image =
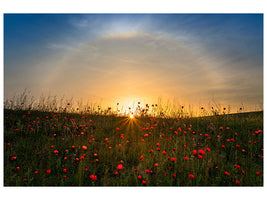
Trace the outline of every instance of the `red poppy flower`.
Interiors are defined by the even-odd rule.
[[[172,178],[176,178],[176,174],[171,175],[174,177]]]
[[[196,156],[197,154],[197,150],[193,150],[193,155]]]
[[[173,162],[177,161],[176,160],[176,158],[172,157],[171,160]]]
[[[166,151],[163,151],[162,154],[165,155],[166,155]]]
[[[205,153],[206,152],[201,149],[199,151],[200,156],[201,155],[204,155]]]
[[[123,169],[123,165],[121,164],[120,163],[117,167],[117,170],[122,170]]]
[[[87,146],[83,145],[82,148],[83,150],[87,150]]]
[[[239,169],[240,169],[240,166],[239,165],[235,165],[236,168]]]
[[[193,174],[189,174],[189,179],[194,179],[194,175]]]
[[[143,155],[141,155],[140,158],[141,161],[143,159]]]
[[[67,171],[67,169],[63,169],[63,172],[66,173]]]
[[[46,173],[49,174],[51,173],[51,170],[46,170]]]
[[[93,180],[97,180],[97,176],[92,174],[91,176],[90,174],[90,179]]]
[[[137,177],[139,180],[143,178],[142,177],[141,175],[137,175],[139,176]]]
[[[229,176],[229,172],[225,171],[225,175]]]

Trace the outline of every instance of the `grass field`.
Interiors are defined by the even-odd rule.
[[[125,117],[117,117],[113,115],[102,115],[86,113],[46,112],[27,110],[6,110],[4,112],[4,186],[11,186],[263,186],[263,112],[242,113],[230,115],[225,114],[216,116],[189,118],[185,117],[175,118],[150,117],[146,116],[133,118]]]

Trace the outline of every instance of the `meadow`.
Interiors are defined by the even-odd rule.
[[[150,186],[263,186],[263,112],[257,112],[229,114],[223,112],[214,114],[210,108],[199,108],[203,110],[210,110],[211,115],[195,117],[182,115],[173,117],[145,114],[119,116],[108,108],[102,112],[94,111],[73,109],[71,113],[64,109],[58,109],[49,111],[20,107],[22,108],[11,109],[5,108],[4,113],[4,186]]]

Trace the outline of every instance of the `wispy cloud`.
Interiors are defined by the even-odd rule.
[[[31,88],[36,95],[44,89],[59,94],[66,94],[88,98],[94,97],[106,99],[106,101],[124,98],[156,98],[160,96],[179,99],[186,102],[195,103],[204,103],[215,97],[225,104],[238,104],[242,102],[252,105],[262,100],[263,92],[263,80],[262,29],[260,20],[249,16],[232,16],[176,15],[66,15],[67,26],[60,32],[65,33],[55,39],[49,38],[45,44],[38,46],[38,41],[32,48],[29,44],[28,49],[43,49],[41,57],[31,57],[30,50],[24,62],[12,62],[9,55],[5,73],[5,89],[9,94],[16,90],[18,86]],[[8,42],[7,46],[11,49],[12,44]],[[13,67],[16,63],[20,67]]]
[[[250,77],[254,76],[257,77],[259,72],[257,71],[242,72],[238,75],[232,73],[236,71],[228,69],[220,73],[220,66],[205,60],[205,56],[201,57],[199,52],[194,52],[194,49],[188,48],[177,41],[170,38],[145,33],[143,34],[121,34],[100,38],[94,41],[84,44],[68,55],[66,58],[52,74],[45,84],[49,88],[57,85],[57,91],[71,91],[74,95],[78,95],[82,94],[88,98],[92,95],[100,96],[111,99],[114,96],[133,96],[140,97],[145,95],[151,97],[164,96],[170,98],[174,97],[179,99],[181,97],[188,102],[194,102],[194,98],[202,99],[202,102],[207,101],[213,96],[227,96],[227,101],[223,102],[229,104],[234,102],[239,103],[238,96],[250,93],[252,88],[256,89],[261,83],[261,80],[256,84]],[[230,98],[233,93],[235,93],[235,97]],[[213,71],[209,71],[212,67]]]

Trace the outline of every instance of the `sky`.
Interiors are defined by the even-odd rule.
[[[112,106],[119,102],[127,106],[139,101],[150,104],[156,103],[161,99],[182,105],[207,106],[216,104],[238,108],[244,105],[247,111],[263,110],[263,14],[258,14],[4,14],[4,97],[9,98],[20,93],[26,88],[30,90],[32,95],[36,97],[43,95],[55,95],[69,97]]]

